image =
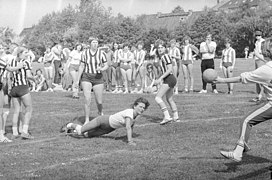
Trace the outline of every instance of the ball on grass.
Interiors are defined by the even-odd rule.
[[[212,83],[215,79],[216,81],[217,76],[218,78],[217,72],[213,69],[206,69],[203,73],[203,79],[208,83]]]

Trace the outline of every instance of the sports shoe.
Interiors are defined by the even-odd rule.
[[[180,118],[175,118],[174,117],[173,122],[180,122],[182,121],[178,119]]]
[[[20,135],[13,135],[13,133],[10,137],[11,140],[19,139],[20,137]]]
[[[126,90],[125,89],[124,94],[128,94],[129,92],[130,91]]]
[[[215,88],[213,91],[213,93],[218,94],[218,92]]]
[[[118,89],[114,89],[116,90],[112,91],[112,93],[117,93],[118,91]]]
[[[203,89],[199,92],[200,94],[207,93],[207,90],[203,90]]]
[[[13,141],[11,140],[4,136],[5,137],[0,138],[0,143],[9,143]]]
[[[251,102],[259,102],[261,100],[257,97],[255,98],[254,98],[248,101]]]
[[[116,92],[117,93],[123,93],[123,91],[121,89]]]
[[[136,93],[141,94],[143,93],[143,89],[140,90]]]
[[[20,135],[22,139],[34,139],[34,137],[28,133],[21,133],[21,135]]]
[[[163,125],[172,121],[173,119],[172,118],[168,119],[164,118],[160,123],[160,125]]]
[[[242,157],[235,157],[235,155],[233,151],[220,151],[220,154],[224,157],[232,160],[236,162],[240,162],[242,159]]]

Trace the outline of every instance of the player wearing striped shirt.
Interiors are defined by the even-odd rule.
[[[121,77],[122,79],[120,67],[119,53],[123,52],[122,51],[119,47],[118,43],[114,42],[116,43],[113,43],[113,52],[112,69],[113,76],[115,79],[115,90],[111,93],[122,93],[122,88]]]
[[[240,75],[241,76],[229,78],[222,78],[218,77],[215,81],[217,83],[237,83],[241,82],[245,84],[248,83],[258,83],[262,85],[264,89],[264,92],[267,98],[268,102],[266,102],[247,115],[241,124],[240,133],[239,139],[236,146],[234,150],[230,151],[220,151],[221,155],[229,159],[239,162],[242,160],[243,153],[249,151],[250,149],[248,145],[249,138],[252,127],[258,124],[272,119],[272,83],[271,85],[272,79],[272,63],[271,61],[253,71],[249,72],[245,72]],[[272,57],[271,53],[270,60]]]
[[[199,50],[194,45],[190,44],[190,39],[189,37],[185,37],[184,40],[184,45],[182,48],[182,56],[181,65],[184,77],[185,86],[184,88],[184,92],[193,92],[194,79],[193,76],[193,60],[195,56],[199,53]],[[190,81],[190,87],[188,90],[189,84],[189,79]]]
[[[177,78],[179,74],[179,68],[180,64],[179,62],[181,59],[181,55],[180,51],[176,46],[176,40],[174,39],[173,38],[170,42],[169,55],[170,56],[172,60],[173,70],[173,75]],[[178,94],[178,85],[176,85],[175,90],[175,94]]]
[[[12,88],[10,94],[14,107],[14,112],[12,122],[12,130],[14,138],[19,137],[18,129],[17,125],[19,120],[19,116],[21,105],[22,103],[25,107],[25,114],[23,120],[24,120],[23,124],[23,128],[22,132],[20,136],[24,139],[31,139],[35,138],[33,136],[29,134],[28,129],[32,114],[32,103],[31,96],[29,90],[28,80],[31,79],[29,80],[35,81],[35,80],[31,73],[31,64],[27,59],[29,54],[28,53],[27,49],[26,49],[22,47],[18,47],[15,53],[17,57],[13,59],[10,65],[10,66],[14,68],[16,67],[21,63],[23,63],[23,68],[13,72],[13,77]]]
[[[220,65],[220,69],[224,70],[223,71],[224,77],[227,78],[233,77],[233,71],[235,64],[236,57],[236,53],[234,49],[231,47],[231,43],[230,39],[226,39],[225,41],[225,45],[226,47],[222,52],[222,57]],[[228,94],[233,94],[233,83],[227,83],[228,87]]]
[[[90,109],[91,97],[91,92],[93,88],[93,90],[95,97],[98,110],[98,114],[101,115],[103,114],[102,109],[103,111],[102,100],[104,85],[102,71],[105,71],[108,67],[108,66],[105,53],[103,50],[98,48],[98,39],[96,38],[90,37],[89,40],[90,44],[90,48],[85,50],[82,54],[82,56],[79,68],[78,79],[77,84],[79,84],[79,80],[81,80],[81,83],[85,100],[84,108],[85,112],[85,123],[89,122]]]
[[[167,123],[173,120],[175,121],[179,121],[179,119],[177,107],[173,99],[173,90],[177,82],[176,78],[173,74],[173,69],[172,60],[170,56],[166,53],[166,44],[162,41],[161,40],[158,44],[158,51],[160,58],[160,62],[162,71],[162,75],[153,83],[156,85],[162,83],[156,95],[155,100],[160,107],[164,115],[164,116],[163,120],[159,123],[162,125]],[[164,95],[166,98],[166,100],[169,104],[173,113],[173,117],[172,119],[170,115],[165,102],[163,100]]]

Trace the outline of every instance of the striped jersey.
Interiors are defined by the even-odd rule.
[[[127,62],[123,61],[124,64],[127,65],[125,64],[130,64],[133,58],[133,55],[130,51],[126,52],[122,51],[119,55],[121,56],[119,57],[127,60],[130,60],[130,62]]]
[[[114,49],[113,56],[113,63],[119,63],[119,58],[118,58],[120,51],[119,49],[115,50]]]
[[[1,76],[0,80],[2,83],[2,77],[5,71],[6,66],[7,66],[6,62],[2,59],[0,57],[0,78]]]
[[[15,86],[24,85],[28,85],[27,72],[27,71],[32,69],[31,64],[29,60],[22,60],[20,61],[24,63],[23,68],[16,71],[13,71],[12,73],[13,77],[12,84],[13,88]],[[13,67],[17,67],[18,63],[19,63],[16,59],[15,57],[11,62],[10,66]]]
[[[182,60],[193,60],[193,53],[194,51],[197,55],[199,52],[199,50],[193,45],[189,44],[182,47],[183,56],[182,54]]]
[[[172,64],[172,60],[170,56],[168,55],[170,54],[164,54],[161,58],[160,64],[161,66],[162,74],[166,72],[167,70],[167,65]]]
[[[233,63],[235,59],[236,55],[236,54],[235,50],[231,47],[227,48],[222,51],[222,56],[223,56],[222,58],[223,62],[229,62]]]
[[[176,57],[180,57],[180,50],[176,47],[172,48],[169,48],[169,53],[170,57],[175,56]]]
[[[84,63],[85,66],[84,71],[86,73],[94,74],[101,73],[101,72],[96,70],[97,68],[102,66],[103,64],[107,62],[106,56],[105,52],[100,49],[98,49],[93,55],[90,49],[86,49],[82,54],[81,63]]]
[[[140,64],[140,63],[144,62],[145,57],[146,53],[144,50],[139,50],[141,51],[137,50],[134,52],[134,55],[136,64]]]

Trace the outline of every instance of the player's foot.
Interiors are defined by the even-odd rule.
[[[22,139],[34,139],[34,137],[28,133],[23,133],[20,135]]]
[[[180,122],[182,121],[178,118],[173,118],[173,122]]]
[[[9,143],[13,141],[9,139],[8,138],[4,136],[0,138],[0,143]]]
[[[20,138],[20,135],[13,135],[13,133],[10,137],[11,140],[15,140]]]
[[[117,93],[118,91],[118,89],[114,89],[116,90],[112,91],[112,93]]]
[[[128,94],[129,92],[130,91],[126,90],[125,89],[124,94]]]
[[[237,157],[233,151],[220,151],[220,154],[226,158],[230,159],[236,162],[240,162],[242,159],[242,157]]]
[[[213,93],[218,94],[218,92],[215,88],[213,91]]]
[[[123,92],[121,89],[116,92],[116,93],[121,94],[119,93],[123,93]]]
[[[251,102],[259,102],[261,100],[257,97],[255,98],[254,98],[248,101]]]
[[[160,123],[160,125],[164,125],[172,121],[173,119],[172,118],[168,119],[164,118]]]
[[[203,94],[207,93],[207,90],[203,90],[203,89],[198,93]]]
[[[136,93],[141,94],[143,93],[143,89],[140,90]]]

